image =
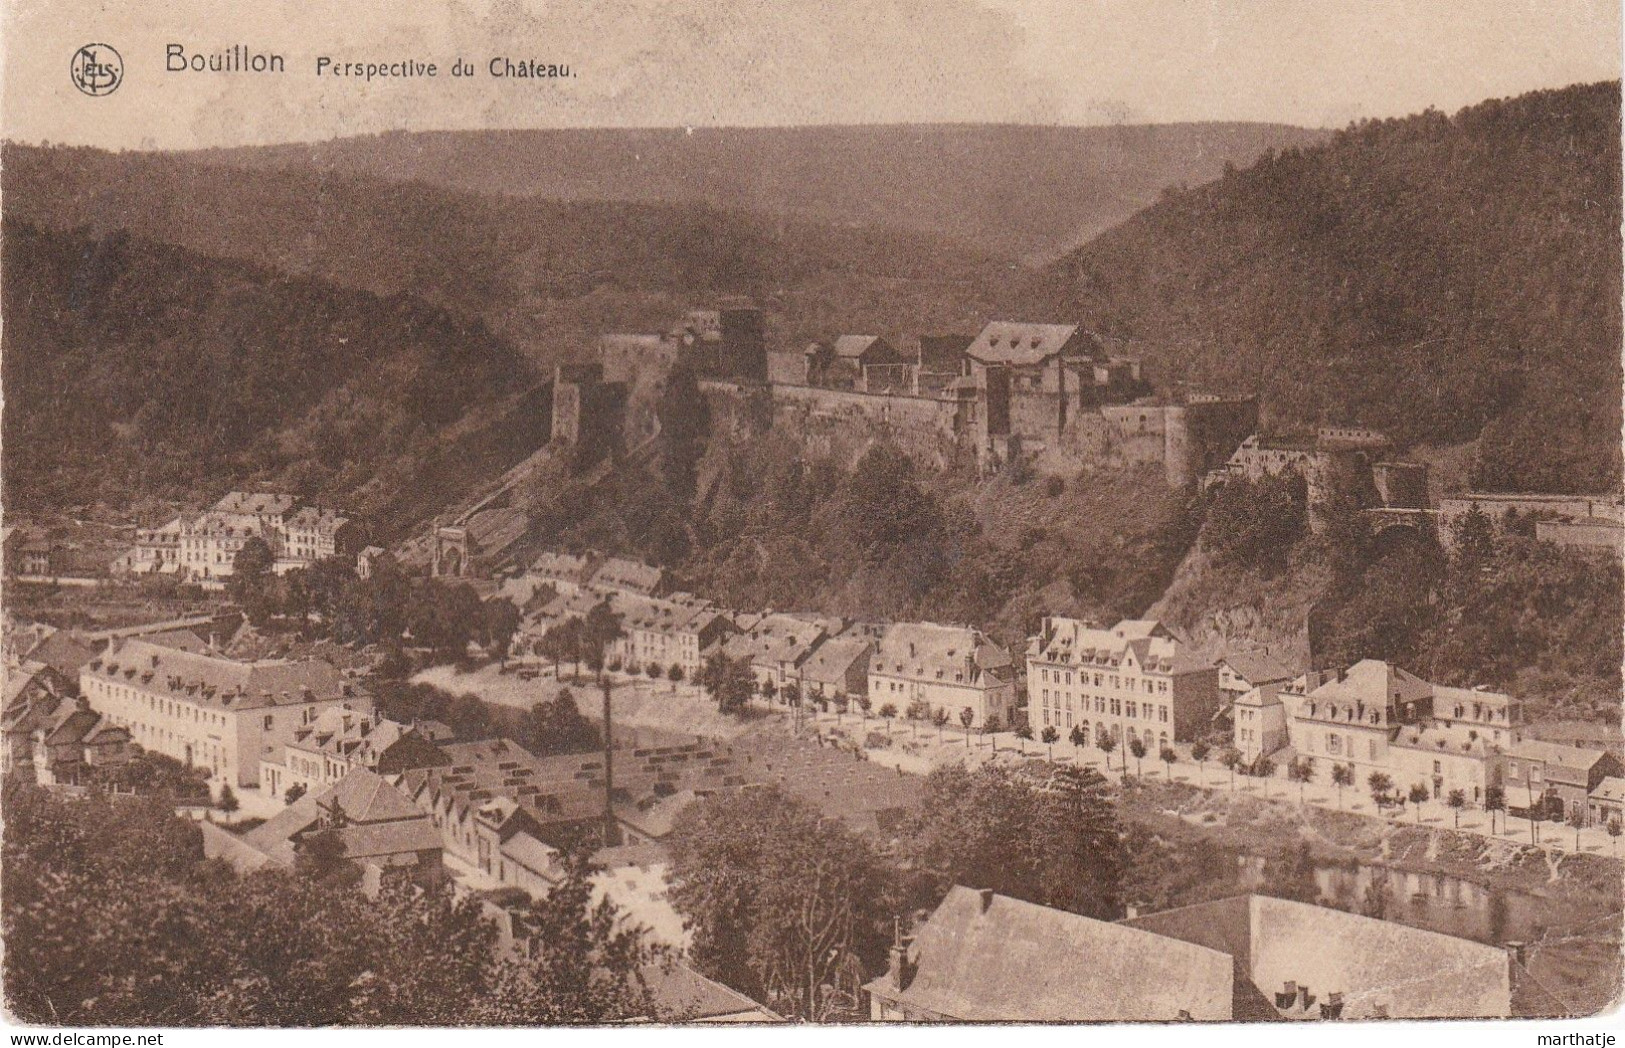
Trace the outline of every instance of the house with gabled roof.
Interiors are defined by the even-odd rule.
[[[204,823],[205,855],[224,858],[244,873],[267,866],[290,868],[313,835],[330,832],[342,847],[342,856],[363,868],[365,886],[375,888],[380,878],[390,873],[403,874],[419,884],[437,883],[442,877],[442,842],[432,822],[405,796],[381,776],[365,769],[355,769],[325,790],[304,795],[270,819],[239,837],[211,823]]]
[[[822,623],[797,616],[781,613],[768,613],[750,620],[749,626],[727,636],[720,649],[728,658],[748,665],[760,688],[765,694],[769,688],[776,692],[786,686],[800,684],[802,668],[817,647],[826,642],[829,633]]]
[[[1530,739],[1517,742],[1507,752],[1505,782],[1509,805],[1527,801],[1529,807],[1541,807],[1548,818],[1588,817],[1591,793],[1607,778],[1625,776],[1625,770],[1618,759],[1606,751]]]
[[[1428,723],[1433,709],[1433,685],[1412,673],[1382,660],[1366,659],[1349,666],[1303,675],[1283,686],[1280,695],[1289,712],[1291,744],[1300,755],[1319,761],[1352,764],[1358,769],[1390,771],[1389,744],[1401,728]]]
[[[1173,741],[1186,741],[1204,731],[1221,703],[1217,670],[1161,622],[1153,620],[1122,620],[1107,629],[1073,618],[1046,616],[1039,634],[1029,639],[1027,651],[1027,701],[1029,722],[1036,730],[1055,726],[1065,738],[1078,728],[1092,743],[1108,736],[1121,745],[1140,739],[1152,755]]]
[[[968,710],[969,726],[978,728],[994,723],[1009,727],[1018,709],[1015,665],[1009,653],[975,628],[931,623],[894,623],[883,628],[869,666],[868,696],[874,710],[892,705],[900,716],[913,712],[924,717],[945,716],[951,723],[961,723]]]
[[[932,914],[892,947],[887,973],[864,986],[874,1020],[929,1022],[1288,1021],[1400,1018],[1500,1018],[1544,1013],[1528,992],[1531,981],[1512,950],[1305,903],[1257,895],[1241,896],[1108,922],[956,885]]]
[[[271,796],[280,797],[297,785],[305,792],[318,792],[344,779],[351,771],[360,768],[386,776],[397,775],[410,768],[442,765],[450,762],[444,752],[414,726],[398,723],[369,710],[340,707],[323,711],[307,724],[298,726],[278,752],[262,761],[260,780]]]
[[[1049,1022],[1223,1020],[1232,1018],[1233,962],[1230,955],[1209,947],[1000,895],[990,890],[955,886],[926,920],[892,947],[887,973],[865,985],[872,1020],[920,1022]]]

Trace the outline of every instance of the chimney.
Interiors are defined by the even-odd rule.
[[[1297,991],[1297,984],[1291,980],[1284,982],[1282,990],[1275,995],[1276,1008],[1284,1010],[1292,1006],[1296,999]]]
[[[1326,1001],[1320,1005],[1320,1018],[1330,1020],[1340,1019],[1343,1009],[1343,992],[1330,992]]]
[[[1299,1010],[1307,1011],[1315,999],[1311,994],[1307,985],[1300,985],[1298,989],[1298,996],[1297,1001]]]
[[[912,982],[916,971],[916,963],[909,958],[909,952],[914,940],[912,936],[903,936],[899,935],[889,951],[888,961],[887,980],[896,991],[906,990]]]
[[[1503,946],[1512,961],[1521,966],[1526,964],[1526,942],[1514,940],[1505,942]]]
[[[978,893],[980,897],[981,909],[981,913],[986,913],[990,908],[995,894],[993,890],[988,888],[982,888]]]

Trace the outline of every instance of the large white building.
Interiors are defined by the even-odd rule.
[[[1094,743],[1107,735],[1121,745],[1139,739],[1153,755],[1170,742],[1195,738],[1211,721],[1221,702],[1217,668],[1196,656],[1161,623],[1150,620],[1124,620],[1105,630],[1076,619],[1046,616],[1040,634],[1030,639],[1027,654],[1028,721],[1037,731],[1053,725],[1066,737],[1077,727]]]
[[[264,540],[272,554],[274,567],[279,573],[308,565],[323,558],[352,554],[359,544],[356,525],[336,510],[300,505],[292,495],[276,493],[230,492],[205,512],[180,516],[158,528],[137,530],[136,545],[113,564],[115,572],[175,572],[181,576],[216,585],[234,573],[236,555],[253,538]]]
[[[1017,708],[1017,691],[1013,661],[1009,653],[974,628],[923,623],[895,623],[884,628],[869,666],[869,698],[874,709],[892,705],[900,715],[915,709],[930,716],[942,710],[952,723],[960,723],[965,710],[969,710],[971,727],[982,727],[995,718],[1000,725],[1009,726]]]
[[[239,662],[200,652],[185,651],[139,639],[118,640],[80,670],[80,691],[94,709],[116,725],[128,729],[133,743],[148,751],[165,754],[192,766],[207,769],[215,779],[241,786],[258,786],[262,760],[277,757],[299,730],[329,709],[344,708],[370,712],[370,703],[330,664],[319,660]]]

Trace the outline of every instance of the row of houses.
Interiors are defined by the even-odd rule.
[[[363,767],[355,767],[321,791],[304,794],[267,821],[239,835],[212,823],[202,824],[205,855],[227,861],[240,872],[295,867],[302,854],[322,854],[315,842],[327,841],[326,854],[340,856],[360,870],[359,890],[373,896],[388,879],[428,886],[441,885],[454,873],[446,863],[447,852],[455,850],[438,812],[414,801],[412,794],[422,795],[424,778],[385,777]],[[624,1021],[647,1021],[678,1017],[693,1022],[774,1022],[779,1017],[734,991],[700,975],[680,959],[670,958],[651,963],[642,973],[654,1014],[625,1016]],[[557,852],[522,828],[500,840],[491,827],[515,823],[493,814],[498,810],[517,811],[514,806],[491,802],[480,805],[478,845],[482,854],[495,855],[492,871],[505,871],[503,882],[539,897],[552,889],[559,875]],[[482,898],[481,913],[497,927],[496,951],[509,956],[524,956],[535,936],[524,907]],[[599,897],[613,894],[616,877],[626,869],[611,858],[594,878]],[[495,753],[500,742],[483,743]],[[453,760],[468,755],[455,751]]]
[[[1581,818],[1588,826],[1621,816],[1619,797],[1625,790],[1620,761],[1605,750],[1524,738],[1523,703],[1506,693],[1433,684],[1402,668],[1379,660],[1363,660],[1351,666],[1299,672],[1268,656],[1246,652],[1220,661],[1223,680],[1230,702],[1234,746],[1245,763],[1265,758],[1280,766],[1301,758],[1350,767],[1362,784],[1373,773],[1388,774],[1401,790],[1419,783],[1437,800],[1458,791],[1469,806],[1482,806],[1496,789],[1507,803],[1553,819]]]
[[[233,491],[202,512],[182,514],[155,528],[137,528],[134,545],[110,566],[114,575],[165,574],[215,585],[234,573],[236,556],[251,539],[265,541],[273,556],[273,570],[280,574],[331,557],[353,557],[364,546],[361,525],[338,510],[306,503],[288,493]]]
[[[843,702],[868,700],[875,709],[886,706],[924,718],[939,714],[976,727],[1012,723],[1020,703],[1014,661],[1008,652],[974,628],[930,623],[865,624],[827,616],[781,613],[734,613],[685,592],[656,597],[597,582],[570,586],[529,613],[510,650],[518,657],[542,656],[547,632],[574,618],[584,618],[601,603],[619,616],[624,635],[611,642],[604,655],[612,670],[636,673],[652,672],[674,679],[696,680],[712,656],[721,655],[748,668],[763,695],[781,695],[793,691],[805,697]],[[563,557],[548,554],[544,567],[552,571]]]

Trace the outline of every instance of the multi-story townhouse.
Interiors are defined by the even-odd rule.
[[[1172,741],[1194,739],[1210,722],[1221,704],[1217,669],[1197,657],[1161,623],[1149,620],[1124,620],[1105,630],[1080,620],[1053,616],[1044,618],[1041,633],[1029,640],[1027,655],[1028,720],[1036,728],[1054,726],[1065,736],[1078,727],[1093,743],[1108,736],[1118,743],[1141,740],[1153,754]]]
[[[234,573],[236,556],[251,539],[257,538],[265,542],[274,555],[280,544],[279,535],[256,519],[239,515],[210,512],[184,521],[180,539],[180,566],[187,576],[206,581],[221,581]]]
[[[1244,761],[1250,764],[1289,745],[1290,735],[1287,710],[1280,693],[1286,682],[1271,682],[1253,688],[1237,696],[1232,703],[1233,745]]]
[[[304,506],[287,518],[281,537],[280,558],[294,568],[328,558],[353,554],[358,544],[356,540],[357,527],[349,518],[332,509]]]
[[[166,754],[191,766],[205,768],[219,781],[250,787],[258,785],[262,760],[278,755],[299,728],[310,723],[326,710],[345,707],[370,711],[370,703],[331,664],[319,660],[239,662],[204,653],[184,651],[138,639],[119,640],[81,669],[80,691],[93,708],[130,733],[132,742],[149,751]]]
[[[1505,755],[1501,747],[1465,724],[1446,725],[1436,722],[1399,728],[1390,746],[1391,775],[1401,790],[1417,784],[1424,786],[1435,800],[1443,799],[1459,789],[1468,805],[1481,806],[1489,789],[1502,786]]]
[[[613,643],[608,653],[609,659],[619,659],[624,669],[630,672],[646,672],[652,666],[667,674],[674,665],[681,670],[685,679],[694,680],[699,674],[708,651],[730,633],[731,627],[724,613],[713,604],[687,594],[677,594],[670,598],[658,598],[614,590],[607,598],[612,611],[620,615],[623,635]]]
[[[829,638],[830,631],[825,624],[813,619],[778,613],[771,613],[757,617],[743,617],[738,630],[727,638],[722,651],[731,659],[748,663],[759,689],[764,691],[802,683],[801,670],[815,649]]]
[[[151,573],[178,573],[181,566],[181,544],[186,521],[179,516],[156,528],[137,528],[135,545],[113,564],[114,573],[146,574]]]
[[[1383,661],[1366,659],[1349,668],[1308,674],[1291,681],[1280,694],[1289,711],[1291,743],[1299,754],[1320,761],[1349,764],[1372,770],[1389,770],[1390,743],[1401,727],[1424,725],[1430,718],[1434,686],[1410,673]]]
[[[326,710],[308,724],[297,728],[278,754],[261,762],[261,783],[272,796],[284,796],[291,787],[300,786],[308,793],[322,790],[339,782],[357,768],[386,776],[397,775],[411,768],[432,766],[448,762],[439,748],[413,726],[392,721],[364,710],[344,707]]]
[[[970,726],[979,728],[992,722],[1009,726],[1017,710],[1015,669],[1011,655],[974,628],[924,623],[899,623],[886,626],[878,641],[869,671],[869,698],[876,709],[892,704],[900,714],[914,709],[932,716],[941,711],[952,721],[959,722],[965,710],[970,710]]]

